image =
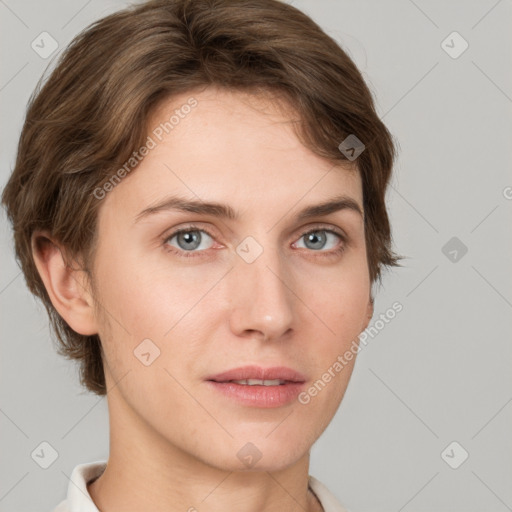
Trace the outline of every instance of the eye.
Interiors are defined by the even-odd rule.
[[[208,239],[213,240],[213,237],[205,230],[192,227],[178,229],[164,240],[164,244],[169,251],[178,253],[186,257],[195,256],[194,252],[199,252],[207,249],[211,247],[206,246],[208,242]],[[176,239],[177,247],[171,244],[172,239]]]
[[[182,257],[200,257],[205,252],[212,247],[213,237],[207,230],[198,228],[197,226],[188,226],[178,229],[164,238],[163,243],[166,251],[171,252]],[[323,257],[335,256],[343,252],[346,247],[346,239],[344,235],[331,229],[315,228],[302,234],[297,242],[292,246],[297,246],[304,238],[305,242],[305,249],[310,249],[310,251],[320,253]],[[336,248],[336,240],[343,242]]]
[[[305,248],[310,249],[316,252],[320,251],[332,254],[342,252],[345,248],[345,244],[343,243],[336,249],[336,239],[345,242],[345,239],[343,235],[331,229],[316,228],[302,234],[297,245],[301,240],[305,240]],[[327,250],[323,250],[326,244],[332,246],[327,248]],[[329,238],[331,239],[329,244]]]

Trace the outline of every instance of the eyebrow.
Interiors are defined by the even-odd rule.
[[[199,200],[188,199],[177,196],[169,196],[160,202],[141,211],[135,218],[134,223],[138,223],[141,219],[160,212],[172,210],[207,215],[235,221],[239,219],[239,214],[229,205],[216,202],[207,202]],[[356,211],[364,220],[364,215],[363,210],[357,201],[351,197],[344,195],[340,195],[319,204],[307,206],[297,214],[297,220],[301,221],[320,216],[324,216],[341,210]]]

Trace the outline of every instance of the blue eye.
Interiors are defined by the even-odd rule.
[[[307,244],[308,243],[312,245],[305,247],[315,250],[319,250],[323,249],[325,245],[329,235],[333,236],[338,239],[342,239],[341,235],[331,230],[321,229],[315,229],[305,233],[301,236],[300,240],[305,239]],[[336,245],[336,240],[334,240],[334,248]]]
[[[205,250],[209,247],[200,247],[203,241],[204,235],[208,238],[212,239],[212,237],[209,233],[202,229],[192,228],[183,228],[176,231],[165,240],[166,245],[175,237],[178,245],[177,249],[183,252],[185,257],[196,256],[193,254],[186,254],[198,249]]]

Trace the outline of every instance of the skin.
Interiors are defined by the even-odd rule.
[[[110,454],[106,472],[88,488],[95,504],[102,512],[151,510],[155,512],[196,510],[253,512],[322,510],[308,487],[308,472],[311,447],[331,421],[342,400],[353,369],[355,357],[306,406],[295,400],[289,405],[267,409],[243,406],[210,389],[203,379],[210,375],[248,364],[292,367],[307,376],[306,389],[321,377],[367,326],[373,313],[362,215],[348,209],[300,222],[295,218],[300,209],[345,194],[363,206],[360,174],[319,157],[300,143],[289,122],[297,115],[279,108],[265,98],[210,87],[165,100],[150,117],[148,126],[155,127],[193,96],[199,103],[142,161],[138,167],[102,199],[99,215],[99,239],[93,267],[96,288],[90,288],[85,273],[65,267],[61,248],[55,241],[34,252],[37,265],[55,308],[74,330],[83,334],[100,334],[103,349],[110,423]],[[171,194],[228,204],[241,215],[237,221],[207,215],[169,210],[134,221],[139,213]],[[194,229],[208,229],[212,237],[200,231],[201,245],[192,250],[197,257],[184,257],[190,244],[171,236],[174,230],[194,222]],[[263,248],[263,253],[250,265],[236,253],[236,247],[249,235]],[[148,337],[160,349],[160,356],[147,367],[134,355],[134,349]],[[244,465],[236,454],[249,441],[257,447],[263,456],[252,468]],[[312,246],[304,233],[314,228],[327,239]],[[346,242],[323,229],[337,228],[347,235]],[[339,255],[333,251],[342,244],[346,249]]]

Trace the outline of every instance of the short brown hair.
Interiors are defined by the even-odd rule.
[[[54,308],[33,260],[31,238],[34,230],[47,230],[73,256],[81,257],[88,276],[96,242],[98,201],[91,192],[108,181],[112,174],[145,141],[148,116],[161,101],[174,95],[210,85],[258,93],[273,92],[284,96],[300,116],[297,133],[303,144],[317,154],[334,162],[348,160],[338,145],[350,135],[356,135],[366,146],[355,162],[362,178],[368,266],[371,282],[380,281],[382,266],[398,266],[401,258],[391,251],[391,233],[385,202],[385,194],[396,154],[392,137],[376,113],[371,93],[356,66],[340,46],[306,15],[289,4],[276,0],[154,0],[127,8],[97,21],[76,37],[61,56],[54,70],[42,86],[40,81],[30,100],[19,143],[15,166],[1,198],[13,227],[16,255],[30,291],[43,301],[59,342],[58,353],[80,362],[80,382],[93,392],[103,396],[106,392],[99,335],[85,336],[73,331]]]

